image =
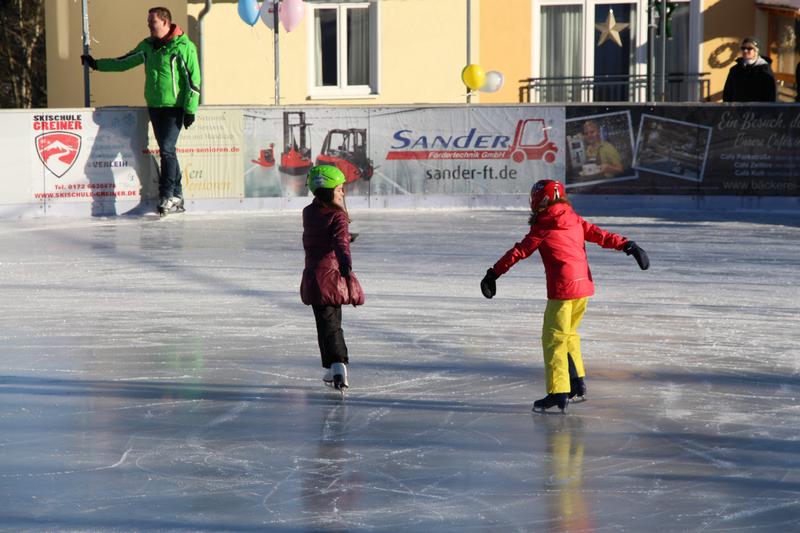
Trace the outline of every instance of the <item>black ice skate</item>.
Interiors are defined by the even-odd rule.
[[[575,378],[570,380],[571,389],[569,395],[569,399],[574,403],[578,403],[586,401],[586,397],[587,389],[584,378]]]
[[[533,411],[542,413],[553,407],[558,407],[562,414],[566,414],[567,407],[569,400],[567,393],[558,393],[554,394],[548,394],[545,398],[535,401],[533,405]]]
[[[334,389],[339,390],[343,396],[345,391],[349,386],[347,372],[347,368],[345,364],[341,363],[334,363],[331,367],[331,372],[333,376],[333,385]]]
[[[586,401],[586,393],[587,391],[585,382],[583,378],[578,376],[577,370],[571,355],[572,354],[567,353],[568,361],[568,366],[570,378],[570,388],[569,399],[574,403]]]

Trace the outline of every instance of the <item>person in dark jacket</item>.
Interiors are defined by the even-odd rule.
[[[201,78],[196,47],[178,25],[173,23],[170,11],[162,6],[149,9],[147,21],[151,36],[141,41],[135,49],[120,57],[96,59],[89,55],[80,56],[82,63],[97,71],[106,72],[125,71],[145,63],[145,98],[156,141],[159,147],[161,167],[159,184],[160,198],[158,209],[160,214],[185,211],[181,179],[181,172],[176,152],[178,137],[182,127],[189,128],[194,122],[199,102]]]
[[[300,289],[302,303],[311,305],[314,313],[322,364],[326,371],[322,381],[341,391],[349,387],[347,367],[349,363],[348,352],[341,326],[342,314],[342,305],[362,305],[365,300],[364,293],[352,269],[350,246],[349,218],[344,199],[344,189],[345,177],[341,170],[331,165],[319,165],[310,169],[308,175],[308,187],[315,199],[303,211],[303,245],[305,252],[305,264]]]
[[[723,91],[723,102],[775,102],[777,98],[777,88],[775,78],[771,68],[772,59],[760,55],[760,42],[754,37],[746,37],[740,45],[742,56],[736,60],[736,64],[730,70]]]
[[[585,373],[577,330],[584,314],[589,297],[595,293],[586,253],[584,241],[594,242],[604,248],[619,250],[634,257],[642,270],[649,268],[648,255],[635,243],[615,233],[608,232],[582,219],[572,208],[562,183],[551,180],[541,180],[533,186],[530,199],[531,207],[530,230],[526,237],[505,253],[487,272],[481,283],[482,294],[491,299],[496,293],[496,280],[518,262],[539,250],[545,268],[548,302],[545,310],[542,338],[547,396],[533,403],[533,411],[543,411],[555,406],[564,412],[570,399],[577,397],[584,399],[586,394]]]

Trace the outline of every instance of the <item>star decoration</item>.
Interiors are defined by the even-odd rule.
[[[596,29],[601,32],[601,35],[597,45],[599,48],[606,40],[610,39],[615,42],[618,46],[622,47],[622,43],[620,35],[620,32],[628,28],[630,23],[617,23],[612,9],[609,9],[606,21],[602,24],[596,24]]]

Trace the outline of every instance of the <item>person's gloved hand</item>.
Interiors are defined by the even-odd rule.
[[[96,70],[97,68],[97,63],[95,59],[90,55],[80,55],[81,63],[83,65],[88,65],[92,70]]]
[[[350,278],[351,268],[350,266],[345,264],[340,264],[339,269],[341,276],[345,278]]]
[[[623,247],[623,251],[628,255],[633,255],[639,266],[643,270],[647,270],[650,265],[649,259],[647,253],[641,248],[633,241],[627,241]]]
[[[183,119],[183,124],[186,129],[188,129],[195,121],[195,115],[193,114],[185,113]]]
[[[486,274],[480,283],[480,287],[483,295],[488,299],[491,299],[496,293],[496,281],[498,278],[497,274],[489,267]]]

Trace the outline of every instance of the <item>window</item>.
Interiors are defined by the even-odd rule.
[[[566,78],[582,77],[583,73],[583,21],[582,16],[583,8],[579,5],[542,6],[541,17],[541,38],[540,45],[542,50],[540,71],[542,77],[555,78],[545,92],[546,101],[580,101],[580,84],[569,83]]]
[[[315,97],[359,97],[377,93],[377,4],[373,2],[367,3],[328,3],[312,5],[312,10],[309,52],[310,56],[310,96]]]
[[[648,20],[661,4],[661,0],[531,0],[533,32],[531,72],[535,81],[531,95],[532,101],[549,102],[612,101],[642,101],[646,96],[649,82],[648,73],[660,72],[661,58],[659,53],[649,71],[648,39],[655,38],[654,44],[660,51],[661,37],[651,36]],[[701,82],[697,69],[701,61],[700,44],[702,37],[701,10],[702,0],[670,0],[667,4],[670,15],[670,31],[666,43],[666,69],[669,74],[668,96],[670,100],[691,100],[699,97]]]

